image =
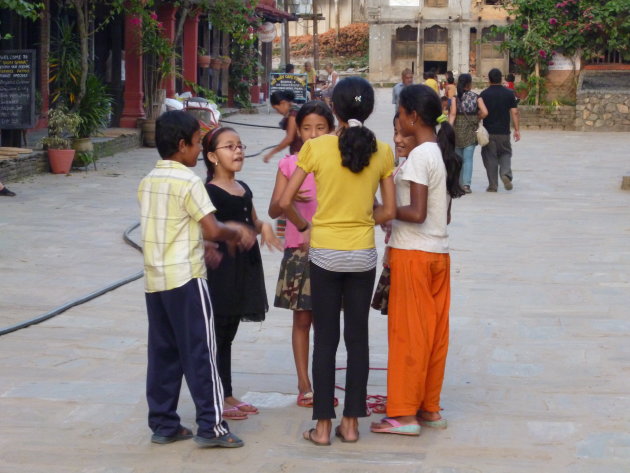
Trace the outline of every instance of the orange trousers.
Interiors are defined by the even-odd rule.
[[[388,328],[388,340],[389,346],[387,388],[387,415],[391,417],[415,415],[419,409],[430,412],[438,412],[447,356],[449,335],[450,282],[450,254],[432,253],[414,250],[405,250],[390,248],[391,285],[389,299]]]

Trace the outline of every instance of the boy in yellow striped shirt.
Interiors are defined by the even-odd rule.
[[[198,430],[195,440],[201,447],[243,447],[243,441],[231,433],[222,416],[223,394],[215,356],[216,347],[212,309],[206,279],[206,262],[218,264],[221,257],[212,240],[227,240],[232,247],[250,248],[256,239],[254,233],[241,224],[218,222],[213,214],[215,210],[201,180],[190,168],[196,165],[200,149],[201,136],[198,121],[191,115],[180,110],[161,114],[156,123],[156,144],[161,158],[154,169],[141,181],[137,192],[141,210],[141,221],[145,277],[145,293],[148,316],[147,398],[149,409],[149,426],[153,432],[152,443],[165,444],[194,437],[192,431],[182,425],[176,411],[183,375],[186,380],[196,407]]]

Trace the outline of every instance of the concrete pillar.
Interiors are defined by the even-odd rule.
[[[125,86],[123,96],[124,105],[120,123],[120,127],[131,128],[137,128],[137,119],[145,117],[143,105],[142,56],[140,53],[140,46],[141,38],[139,32],[141,28],[141,19],[134,15],[126,14],[124,19],[125,27]]]
[[[198,13],[194,15],[190,16],[185,20],[183,34],[183,56],[182,60],[183,70],[183,76],[184,80],[193,83],[197,84],[198,29],[199,19]],[[185,85],[183,90],[191,91],[190,87]]]

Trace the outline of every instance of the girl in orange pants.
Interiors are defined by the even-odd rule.
[[[444,375],[448,347],[450,292],[450,263],[447,226],[450,220],[451,199],[465,194],[459,183],[461,164],[454,150],[454,131],[442,112],[440,98],[425,85],[411,85],[402,90],[399,100],[399,116],[400,130],[403,136],[412,136],[418,144],[398,171],[395,178],[397,209],[389,245],[389,263],[391,270],[391,284],[389,300],[388,340],[389,344],[387,417],[371,426],[372,432],[408,435],[420,435],[420,425],[437,428],[446,428],[446,422],[440,415],[440,396]],[[441,128],[436,136],[436,125]]]

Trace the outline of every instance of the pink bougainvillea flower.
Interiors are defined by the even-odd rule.
[[[162,29],[163,28],[163,24],[162,22],[158,22],[157,25],[159,29]]]
[[[150,16],[153,20],[157,20],[158,17],[156,13],[154,12],[152,12],[151,11]]]
[[[557,25],[558,24],[558,20],[555,18],[550,18],[549,20],[549,24],[553,26]]]
[[[539,56],[543,58],[546,58],[547,54],[544,50],[540,49],[542,50],[539,50]]]
[[[139,26],[141,24],[141,20],[139,18],[135,17],[134,17],[130,19],[130,24],[133,26]]]
[[[528,24],[522,24],[522,28],[526,30],[528,29]]]

